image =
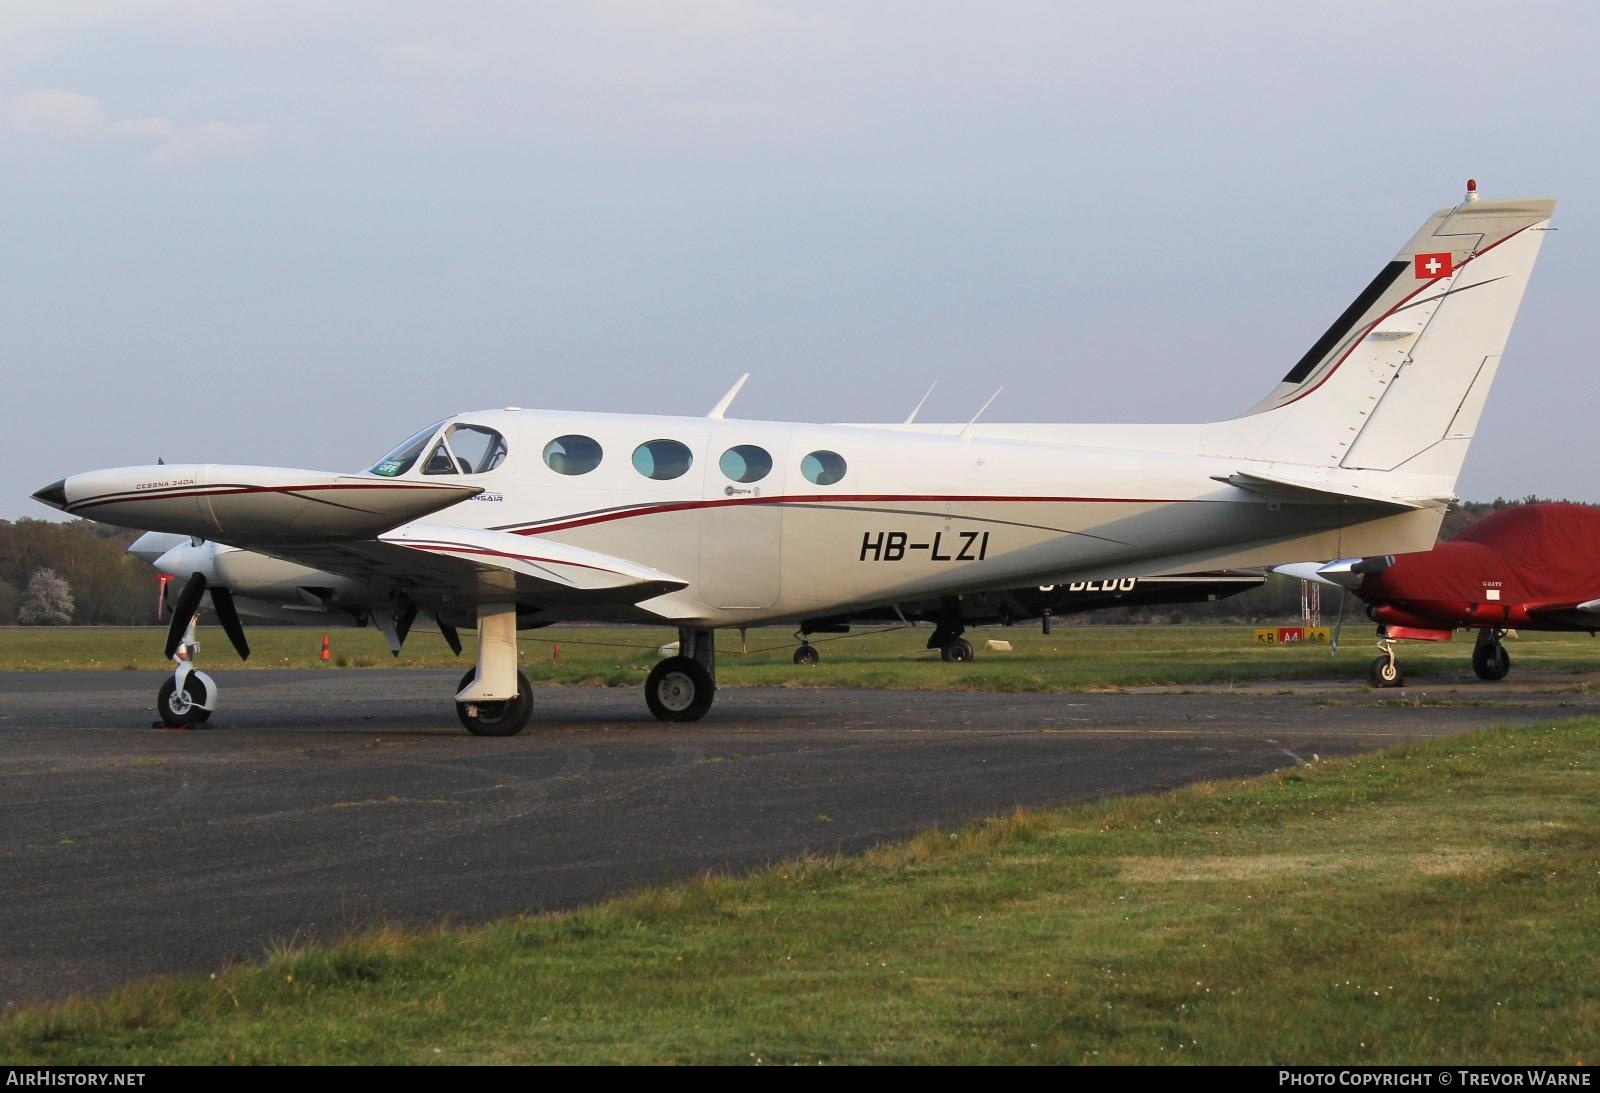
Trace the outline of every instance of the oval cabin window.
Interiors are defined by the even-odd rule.
[[[823,486],[835,484],[845,476],[847,465],[843,457],[832,451],[819,450],[806,455],[801,462],[801,473],[806,480],[814,484]]]
[[[603,451],[599,443],[590,437],[579,435],[566,435],[554,439],[544,447],[543,456],[545,463],[556,473],[570,476],[585,474],[595,469],[601,462]]]
[[[693,454],[686,445],[671,439],[657,439],[640,444],[633,453],[632,462],[635,469],[642,475],[653,480],[664,481],[679,478],[688,472],[693,462]]]
[[[760,480],[770,473],[772,466],[772,458],[765,449],[754,445],[740,445],[729,449],[723,453],[719,462],[719,467],[724,475],[735,482],[744,483],[752,483]]]

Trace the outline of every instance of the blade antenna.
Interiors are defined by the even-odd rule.
[[[706,416],[710,419],[721,420],[746,382],[750,377],[750,372],[743,373],[728,391]]]
[[[908,425],[913,423],[926,402],[937,386],[938,381],[934,381],[904,421],[903,424]]]
[[[998,388],[973,416],[961,432],[960,437],[964,439],[971,439],[973,426],[1004,389],[1003,386]]]

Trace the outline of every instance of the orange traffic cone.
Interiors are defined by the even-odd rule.
[[[329,635],[325,633],[322,638],[320,658],[324,663],[331,660]]]

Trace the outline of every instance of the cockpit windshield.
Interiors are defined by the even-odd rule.
[[[406,473],[414,464],[429,440],[434,436],[442,422],[436,422],[421,430],[391,451],[370,470],[373,474],[392,477]]]
[[[431,475],[482,474],[497,468],[505,459],[507,452],[505,440],[499,432],[481,425],[461,423],[452,425],[434,440],[441,423],[436,423],[412,437],[391,452],[372,469],[372,473],[389,477],[405,474],[415,466],[425,450],[428,454],[420,468],[422,473]]]

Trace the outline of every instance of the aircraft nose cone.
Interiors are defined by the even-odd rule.
[[[55,508],[64,510],[67,504],[67,497],[65,489],[65,479],[61,479],[36,491],[32,494],[33,498],[45,504]]]

